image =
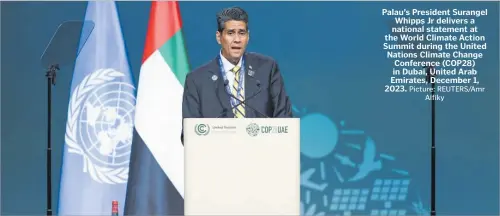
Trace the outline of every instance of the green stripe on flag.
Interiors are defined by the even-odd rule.
[[[175,75],[182,86],[184,86],[186,76],[189,72],[189,67],[186,50],[185,49],[183,36],[181,30],[179,30],[162,46],[161,46],[159,50],[161,54]]]

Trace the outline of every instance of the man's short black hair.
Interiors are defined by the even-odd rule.
[[[226,22],[231,21],[242,21],[246,23],[247,25],[247,30],[248,28],[248,15],[245,10],[239,7],[229,7],[231,8],[226,8],[217,13],[216,18],[217,16],[217,19],[218,31],[222,33],[223,30]]]

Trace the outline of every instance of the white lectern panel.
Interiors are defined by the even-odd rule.
[[[300,120],[295,118],[282,119],[224,119],[184,119],[185,168],[185,215],[300,215]]]

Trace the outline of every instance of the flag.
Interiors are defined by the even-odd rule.
[[[68,109],[59,200],[58,215],[111,215],[113,199],[118,201],[121,211],[125,200],[132,140],[135,106],[135,89],[127,57],[116,7],[114,1],[90,1],[87,6],[85,19],[94,22],[94,28],[86,42],[83,38],[84,31],[79,43],[85,43],[81,48],[75,63]]]
[[[182,98],[184,81],[189,69],[181,28],[182,24],[178,2],[171,1],[152,2],[143,58],[139,79],[137,97],[134,133],[125,211],[125,215],[183,215],[184,203],[184,148],[180,139],[182,127]]]

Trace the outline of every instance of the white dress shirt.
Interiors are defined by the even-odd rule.
[[[235,80],[235,75],[231,70],[236,66],[233,64],[222,55],[222,53],[220,53],[221,58],[225,74],[228,80],[228,83],[232,90],[233,87],[232,87]],[[240,58],[240,60],[237,65],[237,66],[241,67],[242,65],[242,58]],[[244,79],[242,83],[240,80],[241,87],[244,91],[245,84],[244,86]]]

